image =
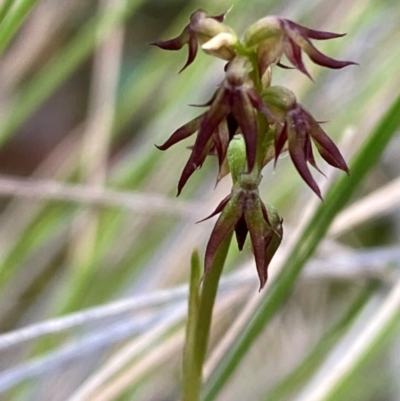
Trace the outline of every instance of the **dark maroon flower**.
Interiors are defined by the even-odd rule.
[[[319,188],[308,169],[307,162],[311,164],[317,171],[321,172],[316,164],[313,153],[312,141],[323,159],[332,166],[349,173],[348,167],[340,152],[334,143],[325,132],[320,125],[301,105],[297,103],[296,99],[292,92],[283,87],[275,86],[266,89],[263,94],[263,99],[273,112],[278,114],[282,122],[277,127],[275,137],[275,165],[279,156],[287,144],[290,156],[297,170],[303,179],[318,196],[322,198]]]
[[[198,49],[198,43],[203,44],[220,33],[230,31],[230,29],[222,24],[223,20],[225,19],[226,13],[216,16],[207,16],[207,14],[204,10],[198,9],[190,16],[190,22],[183,30],[180,35],[170,40],[164,41],[156,41],[149,44],[154,45],[166,50],[180,50],[184,45],[188,44],[188,59],[184,66],[179,72],[181,72],[193,62],[196,56]]]
[[[265,205],[259,197],[257,188],[247,189],[234,187],[231,194],[224,199],[218,206],[214,212],[204,220],[221,213],[214,227],[206,248],[205,259],[205,273],[207,274],[211,268],[217,251],[224,238],[230,233],[235,231],[237,241],[239,250],[242,250],[248,233],[250,234],[254,256],[260,282],[260,290],[264,287],[268,277],[268,266],[280,244],[283,235],[282,220],[279,216],[274,208]]]
[[[214,94],[212,98],[207,104],[210,108],[206,112],[177,130],[172,135],[159,149],[164,150],[176,143],[188,137],[197,131],[197,137],[188,161],[183,170],[178,186],[178,195],[195,170],[201,166],[210,149],[214,146],[218,155],[220,168],[224,160],[229,142],[239,128],[245,140],[248,168],[251,172],[254,166],[256,158],[257,134],[257,125],[256,110],[264,114],[272,121],[274,118],[254,88],[253,83],[248,77],[250,67],[247,59],[238,57],[228,63],[226,71],[226,78]]]
[[[336,60],[325,55],[318,50],[309,39],[324,40],[342,37],[346,34],[339,34],[309,29],[286,19],[281,19],[281,25],[286,35],[284,37],[283,42],[283,51],[286,56],[293,65],[295,67],[311,78],[303,63],[301,51],[302,49],[308,55],[313,62],[321,66],[334,69],[340,69],[347,66],[358,64],[351,61],[344,61]]]
[[[220,170],[219,177],[226,175],[225,166],[225,158],[230,139],[232,138],[237,128],[236,122],[231,115],[226,117],[216,128],[208,141],[197,158],[196,167],[195,166],[192,172],[197,168],[201,167],[208,155],[217,155]],[[176,130],[164,144],[155,146],[163,152],[175,144],[195,134],[200,129],[201,122],[204,117],[205,113],[203,113]],[[178,195],[185,184],[180,183]],[[189,147],[193,153],[194,146]],[[189,177],[187,177],[185,181],[186,182]]]
[[[320,40],[324,40],[342,37],[345,34],[338,34],[329,32],[313,30],[300,25],[286,19],[272,16],[263,18],[248,28],[245,35],[246,45],[250,47],[256,46],[260,68],[262,73],[273,63],[277,63],[282,66],[279,62],[282,55],[284,54],[294,67],[302,72],[306,75],[311,78],[302,60],[302,50],[306,53],[315,64],[334,69],[339,69],[351,65],[358,64],[351,61],[340,61],[329,57],[320,52],[313,44],[310,39]]]

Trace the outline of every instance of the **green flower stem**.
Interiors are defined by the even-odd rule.
[[[201,379],[197,378],[196,370],[192,368],[195,359],[194,356],[197,324],[200,299],[200,294],[199,287],[201,272],[201,266],[198,252],[197,250],[193,252],[191,260],[191,271],[189,289],[188,314],[186,329],[186,338],[183,355],[182,372],[182,401],[190,401],[199,395]]]
[[[202,381],[202,370],[206,354],[212,318],[212,314],[218,287],[220,277],[225,263],[231,240],[233,234],[229,234],[221,244],[216,254],[213,265],[209,273],[204,276],[200,297],[198,300],[198,289],[194,288],[196,284],[194,270],[198,269],[194,265],[198,264],[198,256],[192,258],[192,274],[190,286],[189,314],[186,335],[187,335],[184,353],[183,370],[183,401],[199,401]]]

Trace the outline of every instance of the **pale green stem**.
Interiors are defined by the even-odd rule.
[[[197,324],[200,299],[200,287],[199,287],[201,271],[199,256],[198,252],[194,250],[191,260],[191,270],[189,290],[188,315],[186,326],[186,337],[183,355],[182,372],[182,401],[192,401],[199,394],[200,388],[198,388],[193,384],[198,384],[198,378],[195,369],[193,369],[195,344]]]
[[[194,281],[194,275],[192,270],[191,286],[191,293],[189,297],[189,312],[187,330],[187,335],[184,356],[183,366],[184,370],[183,375],[183,401],[199,401],[202,382],[202,371],[207,349],[213,310],[217,292],[220,277],[225,263],[231,240],[233,234],[229,234],[221,244],[217,252],[210,272],[204,276],[198,307],[195,300],[197,290],[193,289]],[[192,269],[194,269],[193,265],[196,261],[192,259]]]

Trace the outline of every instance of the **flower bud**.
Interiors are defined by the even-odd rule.
[[[231,29],[223,24],[222,23],[227,13],[215,16],[207,16],[207,14],[204,10],[198,9],[190,17],[190,22],[177,37],[166,41],[160,41],[152,42],[151,44],[166,50],[170,50],[174,51],[179,50],[185,45],[188,45],[188,57],[184,67],[179,71],[181,72],[191,64],[192,64],[196,56],[199,44],[203,44],[205,43],[218,34],[226,32],[231,33]],[[217,56],[230,60],[232,57],[221,51],[221,55]]]
[[[228,163],[233,182],[234,184],[240,181],[240,175],[247,171],[247,159],[246,148],[244,139],[242,135],[235,135],[231,141],[230,141],[227,153]]]
[[[271,41],[269,45],[281,46],[283,35],[281,27],[280,19],[274,16],[269,16],[259,20],[250,26],[246,31],[244,35],[244,39],[246,47],[253,47],[258,45],[262,42],[266,40]]]
[[[282,224],[282,220],[273,207],[265,205],[259,197],[259,193],[257,188],[250,188],[250,189],[234,186],[230,195],[223,199],[211,215],[202,220],[203,221],[216,215],[220,214],[209,239],[206,249],[204,265],[206,274],[210,271],[217,251],[224,238],[233,231],[235,232],[239,250],[243,250],[246,238],[250,234],[251,243],[257,270],[260,281],[260,290],[264,287],[268,277],[268,267],[281,242],[283,234]]]
[[[291,91],[284,87],[280,86],[273,86],[265,89],[262,93],[262,97],[264,101],[270,109],[278,114],[284,114],[295,107],[297,102],[295,95]]]

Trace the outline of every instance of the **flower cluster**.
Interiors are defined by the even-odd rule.
[[[321,198],[321,193],[308,167],[308,163],[320,172],[314,157],[313,145],[327,163],[348,173],[348,168],[339,150],[320,125],[304,107],[298,103],[294,94],[284,87],[271,86],[272,70],[273,66],[288,68],[281,60],[284,55],[294,68],[311,78],[302,60],[303,52],[315,63],[328,68],[339,69],[356,63],[349,61],[336,60],[325,55],[316,48],[311,40],[324,40],[338,38],[344,35],[310,29],[283,18],[272,16],[264,17],[247,28],[241,41],[231,28],[224,24],[226,13],[216,16],[209,16],[204,10],[197,10],[191,15],[189,23],[177,37],[170,40],[151,43],[165,50],[178,50],[188,44],[188,59],[181,71],[194,62],[199,46],[204,52],[227,61],[225,68],[225,77],[208,102],[202,106],[207,107],[206,111],[176,130],[165,143],[157,147],[164,150],[195,134],[194,144],[178,184],[178,196],[192,174],[202,166],[208,155],[217,154],[219,164],[219,177],[224,174],[227,165],[232,176],[233,186],[231,192],[206,219],[219,215],[207,245],[205,255],[205,273],[211,269],[217,251],[221,243],[228,234],[235,232],[239,250],[242,250],[249,232],[261,288],[266,284],[268,266],[282,239],[282,220],[274,208],[263,203],[259,196],[258,188],[262,177],[261,171],[265,164],[273,160],[277,161],[280,154],[287,151],[297,171],[310,188]]]
[[[197,136],[189,159],[183,171],[178,186],[178,194],[195,170],[202,165],[211,148],[214,147],[218,155],[219,162],[221,166],[225,158],[229,142],[239,129],[245,139],[248,165],[249,170],[253,169],[256,157],[257,133],[257,125],[256,112],[257,110],[273,122],[274,118],[255,89],[253,82],[248,76],[252,66],[246,57],[236,57],[226,65],[225,79],[207,104],[209,110],[183,126],[173,133],[166,143],[157,147],[164,151],[174,144],[197,132]]]
[[[308,161],[317,171],[321,172],[315,161],[311,142],[313,142],[323,159],[332,166],[349,173],[347,165],[335,144],[324,131],[319,124],[296,100],[294,94],[287,89],[279,86],[266,88],[263,92],[263,99],[270,108],[275,111],[281,123],[276,130],[275,135],[275,166],[279,156],[287,145],[289,153],[295,167],[303,179],[318,196],[322,199],[320,191],[307,166]]]

